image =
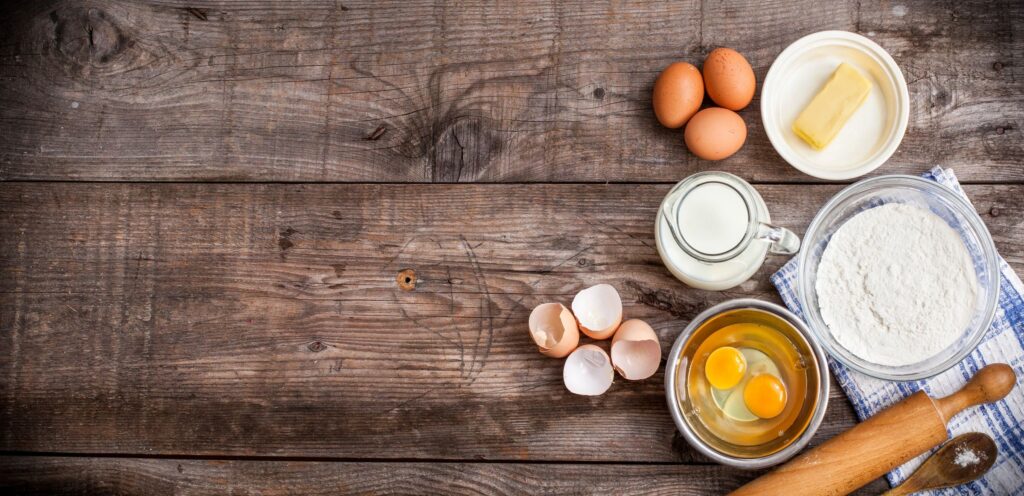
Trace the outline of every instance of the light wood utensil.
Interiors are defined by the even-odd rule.
[[[981,369],[962,389],[947,397],[935,399],[920,391],[765,475],[732,492],[736,496],[761,495],[832,495],[847,494],[948,439],[946,423],[956,414],[969,407],[1002,399],[1012,390],[1016,383],[1016,377],[1011,367],[1005,364],[992,364]]]
[[[921,465],[911,476],[898,486],[887,492],[882,496],[905,496],[920,491],[957,486],[974,480],[980,477],[992,467],[998,454],[998,449],[992,438],[982,433],[974,432],[958,436],[947,443]],[[957,465],[957,457],[968,451],[974,453],[977,458],[976,463]]]

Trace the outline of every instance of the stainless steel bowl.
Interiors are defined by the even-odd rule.
[[[668,406],[677,428],[691,446],[716,462],[743,469],[758,469],[778,464],[789,459],[806,446],[820,425],[827,407],[830,387],[828,366],[825,353],[804,323],[795,315],[779,305],[753,299],[735,299],[718,304],[699,314],[678,337],[667,358],[665,370],[665,386]],[[817,372],[817,397],[804,429],[797,438],[780,450],[764,456],[743,457],[724,452],[701,438],[695,430],[702,427],[691,422],[699,422],[683,411],[688,403],[686,385],[686,379],[689,360],[684,351],[689,343],[691,337],[705,322],[723,313],[740,309],[749,309],[767,312],[785,321],[793,327],[810,351],[811,364]]]

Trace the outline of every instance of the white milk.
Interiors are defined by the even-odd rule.
[[[769,248],[768,243],[748,237],[747,232],[752,226],[770,222],[769,214],[762,198],[749,184],[730,174],[714,172],[705,172],[690,177],[696,180],[683,180],[668,194],[657,217],[655,234],[658,251],[667,268],[679,279],[691,287],[708,290],[723,290],[736,286],[750,278],[761,267]],[[683,249],[672,234],[670,221],[692,251],[707,255],[702,261]],[[735,248],[739,251],[730,257],[724,255]]]
[[[724,253],[736,247],[745,236],[750,222],[747,206],[738,192],[730,186],[717,182],[707,182],[696,187],[684,197],[678,211],[677,224],[680,234],[688,244],[698,252],[713,255]]]

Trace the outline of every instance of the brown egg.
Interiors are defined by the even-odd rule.
[[[698,110],[703,100],[704,94],[704,83],[699,70],[691,64],[680,62],[669,65],[655,81],[652,100],[655,113],[659,121],[663,126],[674,129],[682,127]]]
[[[736,113],[727,109],[716,107],[711,107],[700,111],[690,119],[684,132],[684,139],[688,149],[698,157],[708,160],[719,160],[729,157],[741,148],[745,141],[747,131],[743,119]]]
[[[736,111],[743,109],[751,102],[755,92],[756,83],[754,73],[748,61],[737,51],[727,48],[717,48],[708,55],[703,64],[703,80],[709,96],[715,103],[724,108]]]

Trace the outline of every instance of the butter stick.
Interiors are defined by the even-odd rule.
[[[792,129],[795,133],[815,149],[821,150],[828,146],[849,119],[863,103],[871,89],[871,82],[856,69],[848,64],[842,62],[823,87],[794,121]]]

